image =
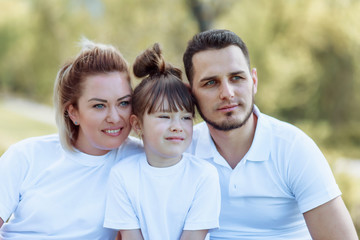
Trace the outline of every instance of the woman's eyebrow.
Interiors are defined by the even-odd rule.
[[[97,98],[92,98],[88,100],[88,102],[92,101],[96,101],[106,103],[107,101],[108,100]],[[131,97],[131,95],[129,94],[127,95],[126,95],[117,99],[117,101],[120,101],[126,98]]]

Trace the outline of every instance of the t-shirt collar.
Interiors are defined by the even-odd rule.
[[[271,136],[271,126],[268,120],[260,111],[256,105],[254,105],[254,112],[258,119],[253,142],[249,150],[243,159],[246,161],[264,161],[269,158],[272,141]],[[217,152],[215,144],[210,134],[209,130],[207,126],[203,126],[205,130],[198,139],[196,148],[195,155],[201,158],[206,159],[212,158],[216,163],[221,164],[221,161],[218,156],[221,155]],[[207,125],[204,121],[202,124]],[[210,146],[207,148],[203,146]],[[220,162],[217,162],[218,159]]]

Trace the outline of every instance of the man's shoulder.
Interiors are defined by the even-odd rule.
[[[204,134],[208,134],[209,132],[209,131],[208,127],[205,121],[201,121],[203,122],[200,122],[195,125],[194,124],[193,131],[193,140],[196,140],[198,137],[203,135]]]
[[[206,123],[204,122],[200,122],[194,126],[192,141],[190,145],[186,151],[193,154],[197,156],[203,157],[208,155],[209,151],[211,148],[211,139],[208,127]]]
[[[258,122],[258,128],[255,134],[255,138],[260,142],[269,146],[273,154],[281,149],[286,152],[294,152],[294,151],[300,155],[309,149],[317,149],[317,145],[306,133],[296,126],[292,124],[276,118],[263,114],[261,114],[261,118]]]
[[[274,137],[286,137],[305,136],[306,134],[299,128],[291,123],[285,121],[265,114],[261,113],[261,119],[258,124],[262,124],[266,127],[270,128],[272,133]]]
[[[215,175],[217,178],[217,169],[208,161],[193,155],[194,154],[187,153],[183,153],[183,157],[186,158],[187,163],[186,163],[191,170],[195,173],[195,175],[199,176],[201,175],[202,177],[207,176]]]
[[[194,125],[194,131],[203,131],[207,130],[208,132],[208,128],[207,125],[205,121],[202,121]]]

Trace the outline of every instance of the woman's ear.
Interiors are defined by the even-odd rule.
[[[67,109],[68,115],[74,124],[74,125],[78,125],[80,124],[79,121],[79,114],[77,109],[71,104],[67,107]]]
[[[136,115],[132,114],[130,117],[130,123],[133,129],[140,138],[141,138],[142,134],[141,123],[139,119]]]

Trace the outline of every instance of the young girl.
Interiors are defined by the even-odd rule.
[[[184,153],[191,142],[194,111],[194,106],[190,92],[181,80],[181,71],[166,63],[162,57],[159,45],[155,44],[152,49],[149,49],[136,58],[133,68],[136,77],[145,77],[135,89],[132,97],[133,113],[130,118],[133,129],[142,139],[144,144],[144,152],[120,161],[112,170],[110,174],[104,227],[120,230],[122,239],[169,240],[204,239],[209,229],[217,228],[220,205],[220,191],[217,171],[213,166],[205,161]]]

